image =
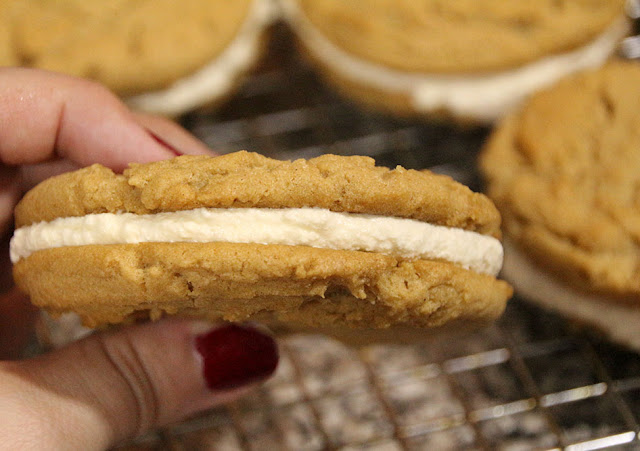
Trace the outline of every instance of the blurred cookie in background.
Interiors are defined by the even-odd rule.
[[[345,2],[338,0],[280,0],[285,17],[295,32],[305,53],[326,79],[344,95],[368,106],[401,115],[447,118],[466,123],[491,123],[519,104],[527,95],[575,71],[600,65],[616,51],[619,41],[630,31],[623,0],[603,0],[514,2],[502,0],[477,1],[473,0],[386,0]]]
[[[532,97],[521,111],[506,118],[489,139],[481,157],[481,165],[487,181],[487,191],[502,213],[505,235],[505,254],[504,277],[514,285],[517,293],[568,316],[595,326],[617,340],[640,349],[640,111],[640,64],[632,62],[614,62],[600,68],[571,76],[551,88]]]
[[[113,0],[105,2],[23,0],[0,2],[3,24],[0,28],[0,66],[19,65],[57,71],[96,80],[126,99],[131,106],[139,110],[173,116],[206,104],[212,104],[226,97],[259,59],[266,40],[266,30],[275,17],[272,0],[241,0],[230,2],[219,0],[189,0],[178,2],[167,0],[129,2],[125,0]]]

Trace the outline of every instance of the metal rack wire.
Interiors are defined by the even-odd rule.
[[[124,448],[191,450],[382,450],[527,449],[640,449],[640,356],[583,332],[562,319],[523,302],[516,295],[504,315],[494,326],[459,337],[444,334],[427,342],[408,345],[372,345],[356,349],[320,335],[297,335],[282,339],[282,360],[276,376],[251,396],[232,405],[216,409],[190,421],[149,434]],[[431,168],[448,174],[477,190],[479,186],[475,166],[476,154],[488,132],[484,129],[458,129],[444,125],[431,125],[365,112],[343,100],[326,88],[297,56],[287,30],[277,29],[267,68],[245,82],[239,93],[216,113],[196,113],[184,118],[184,125],[219,152],[247,149],[277,158],[307,158],[328,152],[343,155],[357,154],[373,156],[380,165]]]

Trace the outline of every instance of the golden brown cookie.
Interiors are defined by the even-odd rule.
[[[591,297],[598,297],[601,303],[591,311],[606,310],[609,303],[624,302],[635,312],[640,306],[640,192],[637,188],[640,182],[640,65],[632,62],[618,62],[567,78],[548,90],[533,97],[520,112],[507,118],[491,137],[481,158],[481,164],[487,179],[489,194],[502,213],[506,233],[516,250],[536,263],[549,276]],[[570,312],[575,304],[567,295],[560,295],[547,301],[563,304],[565,313]],[[516,286],[526,278],[510,268],[504,270]],[[527,291],[538,297],[544,290],[531,290],[532,283]]]
[[[348,96],[371,106],[406,115],[445,115],[468,121],[490,122],[511,109],[529,94],[574,71],[599,65],[613,53],[619,40],[627,33],[628,26],[624,17],[624,0],[507,2],[500,0],[479,2],[471,0],[380,0],[373,2],[345,2],[337,0],[281,0],[286,17],[296,33],[305,52],[331,83]]]
[[[10,28],[5,26],[0,26],[0,65],[11,66],[16,65],[18,62],[12,43],[12,37]],[[9,0],[0,0],[0,17],[7,17],[13,2]]]
[[[92,2],[69,0],[51,2],[35,0],[17,0],[0,5],[2,25],[0,35],[0,65],[20,65],[57,71],[98,81],[123,96],[128,97],[133,106],[144,110],[174,115],[196,106],[211,102],[228,93],[245,71],[253,65],[259,56],[266,26],[274,18],[271,0],[208,1],[198,0],[175,1],[163,0]],[[9,45],[2,46],[4,31],[10,38]],[[10,47],[4,57],[3,47]]]
[[[368,157],[344,157],[328,154],[310,160],[282,161],[268,158],[256,153],[241,151],[215,158],[204,156],[188,156],[147,164],[133,164],[121,176],[98,164],[50,179],[28,193],[16,208],[16,226],[20,227],[41,221],[50,221],[55,218],[121,211],[142,214],[188,210],[200,207],[219,208],[297,208],[310,206],[335,211],[410,218],[445,226],[461,228],[500,238],[500,216],[490,200],[446,176],[428,172],[375,166],[374,160]]]
[[[28,192],[16,209],[16,231],[11,245],[15,280],[36,304],[56,314],[75,310],[88,325],[120,322],[134,316],[157,318],[165,313],[238,321],[269,318],[309,326],[342,326],[384,328],[392,325],[435,326],[454,320],[488,320],[499,316],[512,290],[495,276],[501,265],[500,218],[490,200],[443,176],[421,171],[376,167],[370,158],[327,155],[310,160],[278,161],[243,151],[216,158],[185,156],[157,163],[133,165],[120,176],[98,165],[49,179]]]

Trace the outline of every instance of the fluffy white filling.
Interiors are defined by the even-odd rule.
[[[298,7],[295,0],[282,0],[283,12],[299,37],[318,60],[343,76],[357,82],[387,91],[409,95],[414,108],[421,113],[445,109],[459,116],[472,118],[484,122],[491,122],[499,118],[519,104],[528,95],[571,73],[602,64],[615,50],[621,38],[628,34],[629,23],[623,17],[590,43],[573,51],[548,57],[517,68],[498,72],[473,75],[437,75],[403,72],[363,60],[344,51],[335,45],[316,28]]]
[[[231,89],[237,78],[257,60],[260,47],[260,39],[265,28],[278,17],[277,9],[271,0],[254,0],[249,13],[234,39],[216,59],[196,72],[175,82],[165,89],[136,95],[128,98],[126,103],[139,110],[173,116],[177,115],[201,105],[215,100],[223,95]]]
[[[200,208],[191,210],[144,215],[125,213],[106,213],[56,219],[50,222],[42,222],[17,229],[11,239],[10,250],[11,258],[14,263],[36,251],[65,246],[78,246],[96,244],[131,244],[147,242],[218,242],[299,245],[331,249],[376,252],[402,257],[446,260],[476,272],[497,275],[502,265],[503,251],[500,241],[492,237],[461,229],[435,225],[412,219],[336,212],[313,208],[293,208],[277,209],[255,208],[219,209]]]
[[[544,307],[560,313],[568,317],[594,326],[617,341],[631,346],[640,352],[640,309],[637,305],[625,304],[613,298],[594,293],[581,293],[555,278],[549,271],[542,268],[531,260],[513,243],[506,241],[505,246],[507,250],[503,274],[504,278],[513,284],[517,292],[526,298],[536,302]]]

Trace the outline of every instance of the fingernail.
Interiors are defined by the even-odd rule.
[[[217,328],[203,334],[196,336],[195,342],[196,348],[203,360],[203,372],[208,388],[214,391],[221,391],[236,388],[266,379],[275,371],[279,360],[278,349],[274,339],[254,328],[232,324]]]
[[[159,136],[150,130],[146,129],[147,132],[156,142],[164,147],[171,152],[178,156],[184,155],[184,152],[181,151],[177,149],[170,144]]]

